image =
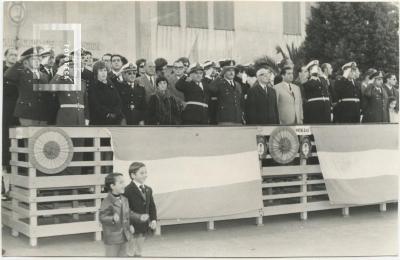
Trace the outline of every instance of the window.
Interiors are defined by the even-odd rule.
[[[221,30],[234,30],[234,3],[230,1],[215,1],[214,4],[214,29]]]
[[[204,29],[208,28],[208,12],[207,2],[197,2],[187,1],[186,4],[186,19],[187,27],[194,28],[204,28]]]
[[[180,3],[176,1],[159,1],[158,3],[157,1],[158,9],[158,25],[171,26],[180,26]]]
[[[284,34],[293,35],[301,35],[300,8],[300,3],[298,2],[283,2],[283,32]]]

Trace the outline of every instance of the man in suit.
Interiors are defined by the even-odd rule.
[[[136,81],[139,85],[144,87],[146,91],[146,102],[148,102],[150,98],[150,96],[154,94],[156,92],[155,81],[155,66],[154,62],[150,61],[147,61],[145,67],[145,74],[136,79]]]
[[[121,69],[123,65],[126,65],[123,62],[123,56],[119,54],[113,54],[111,57],[111,70],[108,74],[108,78],[112,80],[114,84],[117,82],[121,83],[122,81],[123,83],[123,78],[121,73]]]
[[[184,75],[177,81],[176,85],[176,89],[180,91],[184,94],[186,104],[184,110],[182,114],[182,118],[183,124],[190,125],[195,125],[208,124],[208,107],[209,91],[205,87],[202,82],[203,76],[204,71],[200,64],[193,64],[190,68],[189,72],[189,76]]]
[[[185,68],[182,61],[178,60],[174,62],[173,67],[173,73],[167,76],[168,84],[168,90],[171,95],[174,96],[179,106],[183,109],[185,103],[184,100],[184,94],[178,90],[176,88],[176,82],[183,76],[185,72]]]
[[[270,124],[279,124],[279,116],[278,112],[276,92],[271,86],[270,81],[272,70],[268,68],[261,68],[256,72],[257,80],[253,86],[249,90],[247,96],[246,103],[246,116],[247,124],[255,124],[259,125]]]
[[[14,84],[18,89],[18,97],[13,115],[18,118],[21,125],[23,126],[42,125],[46,125],[51,116],[48,109],[48,102],[47,93],[41,91],[37,88],[39,84],[45,84],[49,83],[47,75],[39,71],[40,65],[40,56],[39,54],[42,48],[34,48],[32,47],[22,53],[20,61],[19,61],[6,71],[5,76],[5,84]]]
[[[356,84],[355,79],[355,73],[357,69],[357,64],[354,62],[349,62],[342,66],[343,76],[335,82],[335,98],[338,100],[333,110],[334,118],[333,122],[337,123],[360,123],[361,107],[361,91],[360,87]]]
[[[399,91],[396,89],[397,81],[396,75],[392,73],[387,73],[384,77],[384,87],[389,97],[391,97],[395,98],[396,101],[397,99],[395,110],[398,111],[399,109]]]
[[[17,50],[13,48],[10,48],[6,50],[4,54],[3,69],[3,76],[7,69],[11,67],[17,62],[18,56]]]
[[[293,68],[289,67],[285,67],[281,71],[282,82],[274,86],[275,91],[276,91],[278,112],[280,121],[280,124],[286,125],[297,124],[303,124],[303,111],[302,98],[300,88],[296,85],[292,83],[293,79]]]
[[[242,125],[244,118],[242,107],[243,105],[242,92],[239,83],[234,81],[235,71],[235,62],[232,60],[227,60],[220,62],[220,63],[223,68],[220,74],[210,85],[210,92],[218,98],[217,121],[219,125]]]
[[[116,85],[120,95],[122,102],[122,112],[126,120],[126,125],[144,125],[145,114],[146,110],[145,89],[141,86],[135,83],[137,69],[136,65],[132,63],[127,63],[129,64],[124,65],[122,69],[123,83]]]

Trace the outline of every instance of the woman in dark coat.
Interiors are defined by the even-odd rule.
[[[122,108],[122,102],[117,89],[107,78],[107,70],[106,65],[103,61],[99,61],[94,64],[93,69],[93,74],[94,78],[93,83],[89,91],[90,114],[91,120],[90,124],[95,125],[119,125],[123,119]]]
[[[174,125],[178,124],[179,120],[179,112],[177,103],[174,97],[170,95],[167,91],[168,85],[168,80],[164,77],[158,77],[156,81],[156,93],[150,96],[149,101],[147,105],[147,115],[146,124],[153,125]]]

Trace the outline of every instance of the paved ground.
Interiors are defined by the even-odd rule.
[[[398,243],[397,226],[398,221],[397,204],[388,204],[388,212],[379,212],[378,206],[371,206],[352,208],[349,217],[342,217],[340,209],[316,212],[310,212],[308,221],[300,221],[298,214],[264,217],[264,227],[255,227],[253,219],[216,222],[216,231],[206,231],[204,223],[189,224],[164,227],[162,236],[149,238],[146,242],[144,256],[155,257],[167,256],[172,257],[275,257],[298,256],[358,256],[397,255],[398,251],[397,247]],[[3,247],[6,251],[5,256],[100,256],[104,255],[103,247],[101,242],[94,242],[92,234],[75,235],[49,238],[42,238],[38,240],[38,247],[30,248],[28,239],[22,235],[17,238],[11,237],[9,228],[3,228]]]

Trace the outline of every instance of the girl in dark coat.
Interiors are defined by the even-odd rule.
[[[167,91],[168,85],[168,80],[164,77],[158,77],[156,81],[156,93],[151,96],[147,105],[147,115],[146,124],[153,125],[176,125],[179,121],[179,115],[178,106],[176,101],[174,97],[169,95]]]
[[[107,79],[107,70],[106,65],[103,61],[99,61],[94,64],[93,69],[94,80],[89,92],[89,96],[91,123],[93,125],[119,125],[123,119],[122,108],[122,102],[118,91],[114,85]]]

